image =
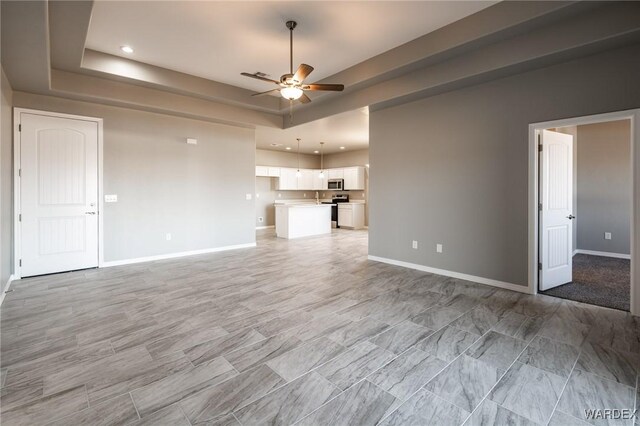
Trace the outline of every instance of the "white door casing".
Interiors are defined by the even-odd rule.
[[[573,187],[573,136],[547,130],[543,130],[540,134],[540,143],[542,147],[540,159],[540,201],[541,205],[540,216],[540,261],[541,265],[540,278],[540,290],[546,290],[572,281],[572,249]]]
[[[20,197],[21,277],[94,267],[98,267],[98,122],[34,114],[21,113],[20,152]]]

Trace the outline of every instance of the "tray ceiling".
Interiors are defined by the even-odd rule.
[[[318,81],[365,60],[456,21],[496,3],[495,1],[446,1],[316,2],[312,1],[282,2],[121,1],[97,1],[94,5],[85,48],[115,55],[256,91],[269,90],[268,84],[240,76],[240,72],[263,72],[276,79],[288,71],[288,31],[283,23],[292,18],[300,23],[294,35],[294,67],[303,62],[316,67],[308,81]],[[125,54],[119,50],[121,45],[131,45],[134,49],[134,54]]]

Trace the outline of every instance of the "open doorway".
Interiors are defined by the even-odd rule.
[[[538,290],[547,295],[610,308],[629,311],[631,306],[631,270],[633,194],[632,123],[630,118],[610,119],[588,122],[564,120],[561,126],[537,128],[539,157],[538,162]]]

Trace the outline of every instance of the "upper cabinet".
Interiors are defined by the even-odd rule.
[[[278,190],[328,190],[328,179],[344,179],[344,190],[365,190],[365,178],[366,168],[361,166],[326,170],[322,179],[320,176],[320,170],[302,169],[300,171],[301,176],[297,177],[297,169],[293,168],[282,168],[263,166],[256,166],[256,176],[279,177],[278,182]]]
[[[344,169],[344,190],[365,190],[365,167],[350,167]]]
[[[325,171],[324,176],[320,178],[320,170],[313,170],[313,190],[327,190],[328,188],[328,181],[327,177],[328,175],[327,171]]]
[[[308,190],[313,189],[314,181],[314,170],[302,169],[304,170],[300,170],[301,174],[297,181],[298,185],[297,186],[299,190]]]
[[[255,175],[258,177],[262,177],[269,176],[269,167],[265,166],[256,166],[255,169]]]
[[[278,167],[262,166],[257,166],[255,167],[256,173],[254,174],[258,177],[280,177],[280,168]]]
[[[329,169],[328,172],[328,178],[331,179],[344,179],[344,169]]]
[[[280,171],[281,169],[277,167],[268,167],[268,176],[271,177],[280,177]]]
[[[278,187],[281,190],[298,190],[298,184],[296,175],[297,169],[281,168],[280,173]]]

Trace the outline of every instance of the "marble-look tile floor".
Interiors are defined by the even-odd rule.
[[[365,231],[335,230],[331,235],[291,241],[275,239],[272,230],[259,233],[257,248],[155,262],[46,276],[14,282],[1,309],[0,420],[3,426],[52,424],[213,425],[299,424],[304,425],[501,425],[634,424],[634,419],[587,419],[585,410],[625,409],[633,411],[639,399],[640,321],[624,312],[590,306],[541,295],[536,297],[366,260],[368,235]]]

